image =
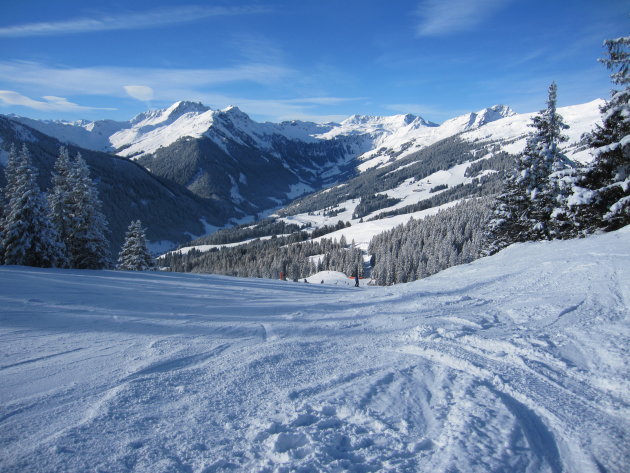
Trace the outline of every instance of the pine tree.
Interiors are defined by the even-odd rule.
[[[568,127],[556,110],[557,92],[557,84],[551,83],[548,92],[547,107],[534,117],[530,126],[536,130],[528,137],[524,151],[517,158],[515,171],[506,177],[502,194],[497,199],[494,218],[490,225],[490,230],[487,238],[486,253],[493,253],[512,243],[532,240],[551,239],[557,237],[552,220],[554,209],[559,205],[557,198],[560,192],[551,175],[573,166],[572,162],[561,152],[559,145],[568,139],[561,132]]]
[[[65,249],[53,224],[49,218],[49,211],[47,203],[37,183],[37,172],[30,160],[30,153],[24,145],[21,154],[10,157],[6,171],[7,183],[6,189],[8,200],[2,220],[2,231],[0,245],[2,249],[3,263],[9,265],[23,265],[41,267],[53,267],[65,264]]]
[[[90,178],[86,163],[78,153],[76,157],[70,164],[70,168],[65,179],[60,173],[66,164],[60,163],[60,168],[56,177],[62,186],[57,194],[53,193],[61,198],[59,201],[69,214],[60,216],[55,214],[56,218],[68,224],[69,228],[63,226],[71,267],[81,269],[102,269],[110,266],[109,255],[109,243],[106,235],[108,230],[108,223],[101,210],[101,204],[95,184]],[[60,160],[65,161],[60,152]]]
[[[2,243],[4,239],[4,230],[5,220],[9,211],[9,196],[10,196],[15,194],[15,183],[17,174],[18,162],[17,152],[14,144],[12,143],[9,151],[7,164],[4,170],[5,175],[6,185],[2,193],[2,213],[0,213],[0,263],[4,262],[4,247]]]
[[[145,233],[145,229],[143,228],[140,220],[131,222],[126,233],[124,243],[119,254],[118,265],[118,269],[125,270],[142,271],[152,268],[154,264],[153,260],[147,248]]]
[[[72,203],[72,195],[74,188],[71,178],[72,165],[66,147],[61,147],[59,151],[59,156],[55,163],[52,179],[53,186],[48,195],[48,201],[50,208],[50,216],[51,220],[56,227],[62,241],[67,242],[70,246],[74,233],[75,229],[78,225],[75,217],[75,207]]]
[[[588,233],[600,228],[607,231],[618,229],[630,223],[630,50],[630,36],[605,41],[604,45],[608,50],[608,57],[601,60],[612,73],[611,78],[613,83],[620,86],[620,90],[612,90],[610,101],[601,108],[603,125],[598,127],[590,136],[591,147],[596,150],[594,160],[578,180],[575,190],[568,203],[582,232]]]

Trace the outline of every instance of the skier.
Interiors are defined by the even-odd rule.
[[[359,287],[359,279],[358,272],[355,276],[355,287]]]

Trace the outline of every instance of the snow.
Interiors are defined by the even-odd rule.
[[[274,123],[256,123],[234,105],[221,110],[213,110],[200,103],[188,102],[177,102],[165,109],[148,111],[137,116],[128,122],[99,121],[95,122],[46,122],[17,117],[15,119],[66,142],[70,142],[89,149],[112,151],[118,149],[118,155],[134,159],[172,144],[179,139],[208,137],[229,154],[225,141],[227,139],[273,153],[272,135],[280,135],[289,139],[311,143],[343,138],[347,152],[342,161],[357,159],[357,169],[362,172],[389,162],[393,153],[399,159],[448,137],[461,134],[462,139],[484,143],[498,142],[500,149],[512,153],[519,153],[524,147],[525,135],[531,131],[528,125],[535,113],[517,114],[505,105],[496,105],[448,120],[439,126],[414,115],[372,116],[354,115],[339,123],[320,124],[297,121]],[[599,108],[605,101],[596,100],[590,103],[557,109],[571,127],[567,132],[570,138],[566,152],[571,157],[585,163],[592,159],[591,152],[578,149],[579,138],[601,120]],[[334,177],[335,166],[328,170],[327,177]]]
[[[441,210],[457,205],[458,201],[453,201],[445,204],[420,211],[398,215],[377,220],[360,222],[356,219],[352,221],[351,226],[317,237],[312,241],[319,241],[323,239],[333,239],[340,240],[343,235],[347,242],[355,242],[356,247],[366,251],[372,238],[381,233],[402,224],[407,223],[410,218],[419,219],[436,214]],[[313,215],[305,213],[281,218],[284,222],[302,225],[307,225],[317,228],[327,225],[334,225],[340,220],[349,221],[352,213],[360,201],[356,198],[354,203],[350,200],[338,205],[348,209],[334,217],[326,217],[319,215]],[[382,209],[370,215],[382,212],[387,209]],[[398,204],[388,209],[401,206]]]
[[[339,286],[355,286],[355,282],[354,278],[350,278],[343,273],[334,271],[321,271],[305,279],[310,283],[334,285]],[[360,286],[365,286],[368,282],[364,279],[360,279]]]
[[[63,143],[70,143],[88,149],[99,151],[112,151],[111,144],[109,140],[109,136],[117,132],[125,126],[124,122],[118,122],[110,120],[102,120],[94,122],[82,122],[44,121],[21,117],[15,117],[11,118],[19,122],[43,133],[56,138]]]
[[[250,243],[256,241],[261,241],[268,240],[273,238],[273,236],[262,236],[264,237],[259,237],[245,240],[238,242],[223,244],[212,244],[189,246],[183,247],[179,249],[172,251],[168,253],[186,254],[192,250],[203,252],[210,251],[214,249],[229,248],[239,246]],[[288,236],[288,234],[279,234],[274,237],[281,237]]]
[[[0,266],[0,470],[39,472],[98,471],[123,472],[299,471],[554,472],[624,472],[630,462],[630,374],[628,369],[630,280],[630,227],[617,232],[578,240],[514,245],[494,256],[448,270],[416,283],[382,288],[360,288],[190,274],[60,270]]]
[[[294,199],[298,197],[314,191],[312,187],[307,184],[301,182],[297,182],[299,183],[289,185],[289,191],[286,193],[287,199]]]

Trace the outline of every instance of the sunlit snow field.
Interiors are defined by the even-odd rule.
[[[450,269],[416,283],[381,288],[335,285],[332,277],[324,285],[188,274],[64,270],[0,267],[0,471],[7,472],[191,472],[237,471],[560,472],[625,472],[630,468],[630,378],[628,370],[630,281],[630,227],[617,232],[581,240],[515,245],[492,257]]]

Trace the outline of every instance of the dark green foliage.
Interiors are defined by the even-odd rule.
[[[132,271],[143,271],[154,267],[154,262],[147,248],[146,243],[145,231],[140,220],[136,220],[130,224],[126,233],[124,242],[118,258],[118,269]]]
[[[485,171],[495,171],[502,175],[505,175],[514,169],[514,156],[504,152],[498,152],[486,158],[478,160],[470,164],[464,173],[465,177],[475,177]]]
[[[442,185],[438,185],[431,188],[429,192],[432,193],[438,192],[439,191],[444,190],[448,188],[448,184],[440,184]]]
[[[386,194],[374,194],[361,197],[359,204],[357,205],[353,214],[353,219],[361,218],[377,210],[389,207],[401,201],[401,199],[388,197]]]
[[[71,267],[79,269],[103,269],[110,266],[108,232],[108,223],[101,210],[102,204],[95,184],[90,177],[89,169],[79,153],[71,164],[69,179],[72,187],[69,196],[72,219],[71,233],[64,239],[68,252],[68,257]]]
[[[491,213],[490,200],[485,198],[466,201],[421,220],[410,219],[407,223],[373,237],[368,250],[372,255],[372,277],[377,285],[388,285],[408,282],[423,278],[454,265],[471,262],[480,256],[483,234]]]
[[[12,265],[22,265],[40,267],[53,267],[65,265],[64,246],[54,225],[49,218],[49,208],[37,182],[37,171],[32,164],[29,151],[24,144],[18,156],[13,149],[6,170],[7,185],[5,191],[7,200],[4,207],[4,214],[0,222],[0,252],[3,264]]]
[[[345,223],[340,220],[334,225],[325,225],[321,227],[314,229],[311,233],[311,238],[316,238],[342,229],[351,226],[350,222]]]
[[[603,125],[599,127],[589,136],[591,147],[595,149],[595,159],[578,177],[574,194],[569,199],[569,213],[576,220],[579,233],[589,233],[599,229],[610,231],[630,224],[630,67],[630,37],[624,37],[612,40],[608,40],[604,43],[608,50],[608,57],[601,60],[612,73],[611,78],[614,84],[621,86],[620,90],[613,90],[609,101],[601,109]]]
[[[567,139],[561,132],[568,127],[556,110],[556,101],[557,87],[553,82],[549,88],[547,107],[533,117],[531,125],[535,130],[527,139],[524,151],[517,157],[515,169],[505,179],[502,193],[497,197],[493,219],[486,237],[485,251],[489,254],[493,253],[512,243],[557,238],[561,237],[558,228],[564,228],[564,224],[556,225],[554,221],[555,209],[563,205],[559,200],[560,189],[552,175],[573,167],[573,163],[560,151],[559,145]]]
[[[172,271],[211,273],[242,277],[279,278],[281,272],[289,280],[301,279],[322,270],[328,270],[345,272],[349,277],[359,269],[359,275],[363,274],[362,254],[360,250],[346,247],[342,241],[323,239],[319,241],[306,241],[309,235],[305,232],[299,232],[287,237],[272,238],[264,241],[259,240],[238,246],[202,252],[193,249],[187,253],[171,252],[160,259],[160,265],[168,267]],[[311,260],[310,256],[321,255],[318,259]]]
[[[323,215],[330,218],[333,218],[346,211],[347,209],[344,207],[337,207],[339,208],[335,208],[323,209]]]
[[[185,246],[212,245],[219,245],[240,242],[251,239],[274,235],[288,234],[300,231],[303,228],[295,224],[289,224],[281,220],[277,220],[272,218],[267,218],[252,224],[245,224],[230,228],[222,229],[210,235],[196,239]]]

